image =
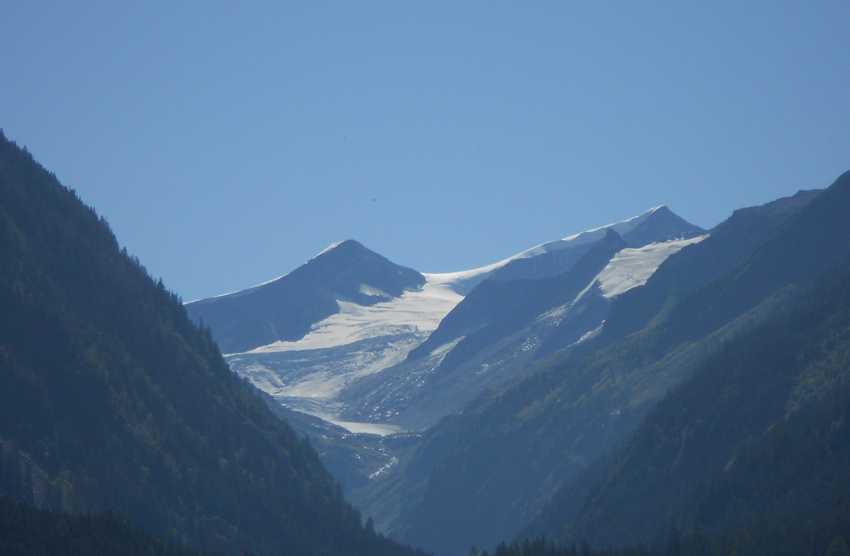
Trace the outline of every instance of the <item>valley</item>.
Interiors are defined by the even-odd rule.
[[[807,283],[839,259],[850,247],[838,215],[802,217],[819,192],[803,191],[794,196],[737,212],[709,232],[690,225],[662,206],[631,219],[546,243],[489,266],[450,274],[426,274],[399,267],[351,240],[333,245],[295,272],[246,291],[187,304],[189,316],[207,322],[211,315],[236,334],[252,296],[273,296],[272,288],[287,288],[337,302],[334,313],[318,317],[296,337],[282,339],[225,356],[232,370],[266,393],[269,404],[312,441],[329,470],[342,481],[349,500],[374,519],[376,527],[392,537],[449,556],[469,545],[493,547],[501,540],[514,538],[550,501],[557,489],[582,473],[625,438],[664,395],[687,381],[700,364],[734,337],[789,310]],[[377,276],[420,276],[392,295],[350,267],[359,257],[379,261]],[[793,226],[836,224],[834,252],[808,239],[825,234],[792,230]],[[310,265],[324,268],[320,290],[297,282],[298,272],[311,276]],[[781,263],[792,272],[778,271],[776,256],[793,258],[798,253],[811,259],[809,264]],[[216,307],[220,298],[230,304],[231,317]],[[343,292],[367,295],[358,302]],[[267,331],[270,327],[257,321],[251,325]],[[831,255],[814,261],[812,254]],[[811,224],[793,224],[803,217]]]
[[[661,547],[682,537],[693,547],[751,547],[801,546],[803,535],[821,535],[806,547],[839,546],[850,523],[843,515],[847,360],[850,172],[823,191],[814,190],[737,211],[709,231],[690,225],[662,205],[628,220],[539,245],[489,266],[447,274],[430,274],[399,266],[353,240],[338,242],[283,277],[234,293],[184,304],[119,247],[108,225],[4,136],[0,151],[0,213],[6,229],[0,237],[0,308],[13,318],[0,319],[0,494],[24,505],[5,505],[8,524],[34,520],[31,505],[59,520],[64,512],[90,516],[74,524],[95,543],[117,536],[162,551],[161,538],[191,550],[272,552],[293,547],[320,554],[462,554],[474,545],[499,554],[565,550],[571,544]],[[91,517],[100,506],[125,515],[153,537],[114,520]],[[503,544],[546,537],[553,545]],[[729,536],[745,522],[750,536]]]

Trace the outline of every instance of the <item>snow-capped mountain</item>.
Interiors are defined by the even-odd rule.
[[[630,219],[540,245],[491,265],[466,271],[442,274],[423,274],[397,265],[351,240],[332,245],[303,266],[278,279],[239,292],[186,304],[190,316],[209,325],[233,369],[286,407],[318,417],[356,433],[390,433],[427,428],[445,415],[456,411],[484,389],[514,377],[528,367],[541,347],[551,352],[588,337],[603,324],[609,299],[645,282],[663,260],[686,245],[700,240],[704,231],[686,222],[662,205]]]
[[[350,384],[337,398],[339,415],[346,421],[365,421],[395,425],[407,431],[431,427],[446,415],[457,412],[484,390],[506,382],[528,371],[541,358],[590,338],[601,329],[612,299],[617,295],[643,283],[666,258],[686,246],[700,241],[704,236],[631,248],[612,230],[595,243],[572,268],[562,275],[539,279],[487,280],[471,291],[442,321],[426,340],[410,351],[404,361]]]
[[[394,264],[355,241],[348,240],[332,245],[311,260],[290,273],[274,280],[237,292],[185,304],[189,315],[196,320],[200,318],[211,328],[221,349],[226,353],[247,351],[279,341],[297,341],[312,331],[312,326],[341,311],[341,303],[350,303],[364,308],[401,297],[404,292],[421,288],[427,280],[420,273]]]

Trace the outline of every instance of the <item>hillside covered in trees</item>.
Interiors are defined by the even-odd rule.
[[[44,509],[39,510],[22,502],[16,502],[0,496],[0,555],[19,556],[41,556],[47,554],[54,556],[136,556],[142,554],[153,556],[199,556],[197,552],[187,550],[154,538],[132,524],[108,511],[94,514],[73,515]]]
[[[525,533],[557,539],[562,545],[587,540],[595,546],[659,542],[671,529],[713,540],[735,538],[750,545],[745,553],[774,554],[818,554],[833,537],[845,535],[850,524],[850,437],[847,428],[850,417],[850,262],[828,273],[789,312],[736,338],[698,368],[693,378],[665,397],[610,459],[601,460],[563,490]]]
[[[128,519],[157,538],[190,548],[207,551],[343,555],[412,553],[361,525],[361,515],[344,501],[339,487],[323,468],[314,450],[268,409],[255,392],[228,369],[207,329],[200,329],[188,319],[180,299],[159,281],[153,281],[139,261],[121,249],[108,224],[22,149],[0,134],[0,469],[0,494],[42,508],[79,514],[106,509]]]
[[[712,231],[710,237],[669,257],[645,283],[613,301],[610,316],[617,329],[606,337],[604,332],[586,346],[581,343],[540,361],[528,376],[482,396],[433,430],[409,463],[403,461],[396,476],[370,486],[376,520],[393,525],[398,538],[448,556],[472,544],[491,549],[501,540],[519,536],[563,484],[573,484],[573,495],[580,501],[595,478],[596,460],[603,461],[670,390],[687,381],[705,360],[737,336],[786,312],[827,271],[846,260],[850,246],[850,172],[822,192],[805,192],[758,207],[740,210]],[[406,492],[415,504],[391,506],[385,502],[395,492]],[[645,324],[634,330],[624,324],[629,321]],[[607,538],[593,537],[594,542],[610,542]],[[528,532],[533,539],[539,529]]]

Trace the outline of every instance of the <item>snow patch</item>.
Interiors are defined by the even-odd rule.
[[[341,427],[354,434],[368,434],[384,436],[405,432],[405,430],[398,426],[385,424],[380,424],[361,422],[342,421],[337,419],[333,416],[325,413],[309,411],[303,411],[303,412],[322,419],[337,426]],[[388,468],[398,462],[394,456],[391,461],[383,467]]]
[[[603,320],[599,326],[594,329],[584,333],[573,345],[576,345],[583,342],[596,335],[601,331],[604,325],[605,321]]]
[[[531,258],[550,252],[557,251],[577,246],[604,238],[608,229],[612,229],[622,236],[636,228],[664,205],[652,208],[640,215],[621,222],[610,224],[594,229],[575,234],[562,239],[541,244],[496,263],[471,270],[439,274],[423,274],[430,282],[440,283],[458,292],[468,291],[473,287],[484,280],[495,271],[515,260]]]
[[[309,401],[310,406],[317,405],[327,407],[353,380],[379,372],[403,361],[408,353],[425,339],[423,334],[414,335],[406,332],[398,336],[363,342],[336,356],[329,355],[321,350],[239,354],[227,356],[227,361],[240,376],[246,377],[257,387],[278,399]],[[300,407],[296,408],[303,411],[310,412]]]
[[[567,303],[556,307],[546,312],[536,319],[536,322],[541,322],[547,320],[554,320],[559,321],[568,311],[571,307],[573,303]]]
[[[635,287],[645,284],[648,279],[666,259],[686,246],[697,243],[705,239],[707,235],[683,240],[677,240],[661,243],[653,243],[638,249],[628,248],[621,250],[597,276],[594,282],[598,281],[603,296],[610,299]]]
[[[438,347],[432,351],[428,356],[432,359],[439,359],[441,363],[441,361],[450,351],[456,347],[459,342],[463,340],[467,336],[460,336],[452,341],[444,344]]]
[[[384,436],[400,433],[405,431],[400,427],[391,425],[368,423],[340,421],[328,417],[327,421],[332,423],[345,429],[352,433],[359,434],[368,434]],[[387,470],[391,464],[397,463],[398,459],[392,458],[397,460],[386,465]]]
[[[391,299],[393,296],[377,288],[371,286],[367,284],[361,284],[359,290],[360,293],[370,296],[377,297],[381,297]]]
[[[398,463],[399,459],[397,457],[393,456],[389,462],[381,467],[375,472],[369,475],[369,479],[374,479],[383,474],[387,473],[392,466]]]
[[[269,345],[257,348],[247,353],[269,353],[285,351],[321,349],[346,345],[360,340],[398,334],[407,331],[431,332],[437,328],[440,322],[463,298],[443,281],[428,279],[436,275],[425,275],[428,280],[421,290],[405,292],[402,296],[367,307],[350,302],[338,301],[340,312],[314,324],[310,333],[302,339],[295,342],[279,341]]]

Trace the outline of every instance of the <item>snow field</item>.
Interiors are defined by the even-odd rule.
[[[704,235],[689,239],[669,241],[664,243],[653,243],[638,249],[628,248],[621,250],[601,272],[596,278],[599,282],[603,295],[607,298],[612,298],[638,286],[643,285],[662,263],[670,256],[688,245],[698,243],[709,236]]]

